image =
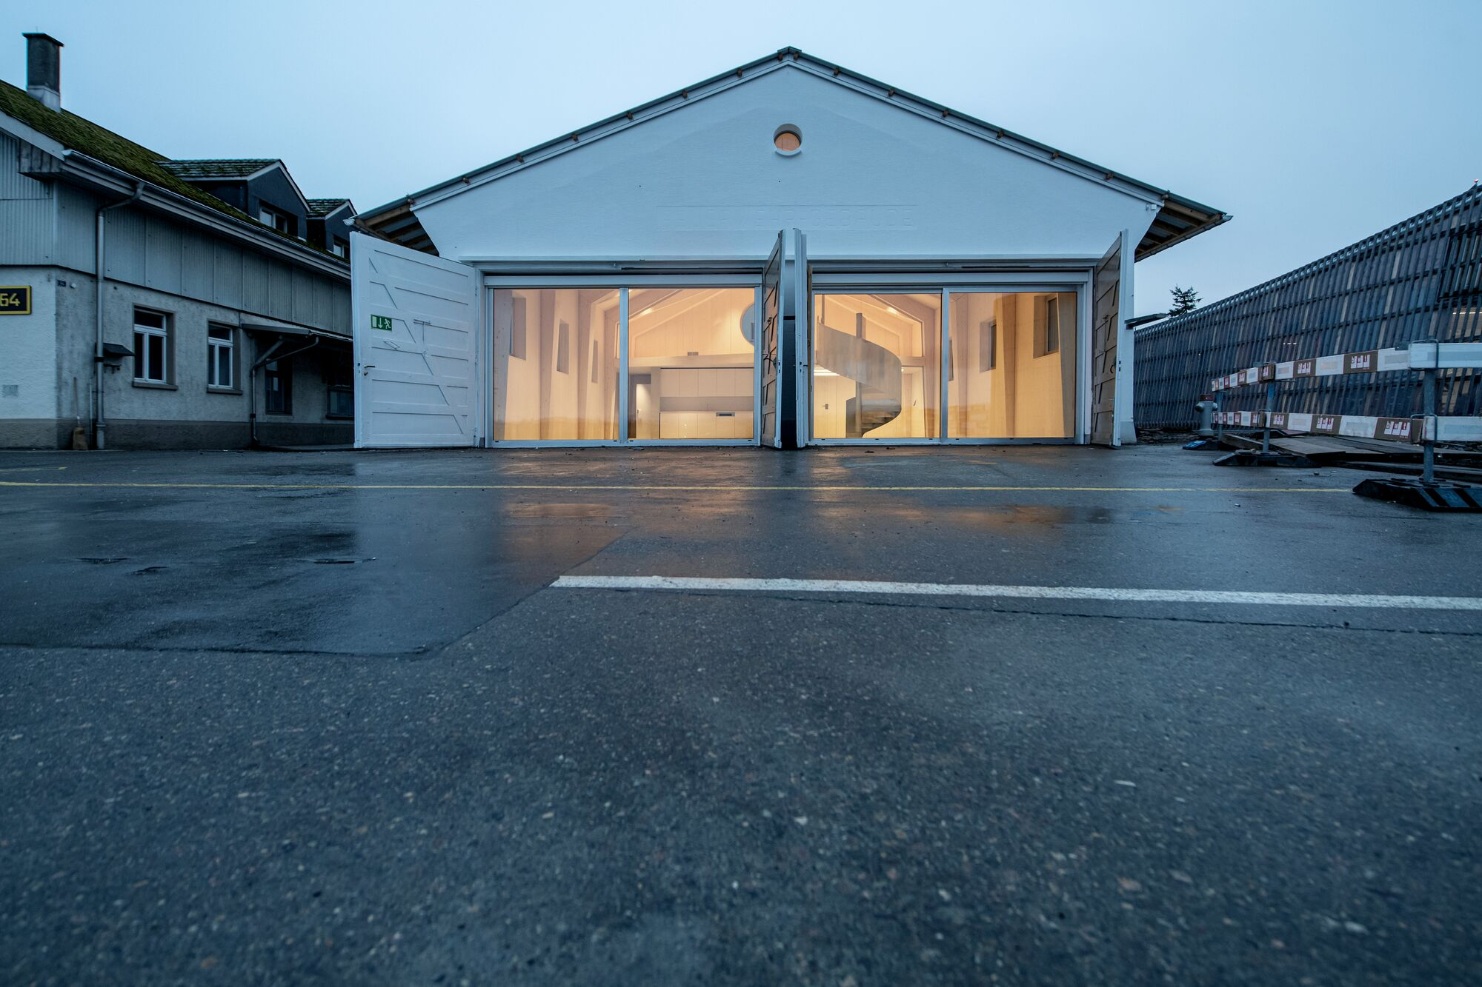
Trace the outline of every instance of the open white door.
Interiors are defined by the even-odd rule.
[[[762,445],[781,449],[781,319],[783,303],[782,271],[786,237],[785,231],[780,233],[764,270],[762,315],[757,345],[761,379],[759,391],[760,417],[760,440]]]
[[[1124,237],[1120,236],[1095,268],[1093,280],[1091,351],[1091,443],[1115,448],[1121,445],[1120,431],[1117,424],[1117,378],[1119,374],[1118,344],[1122,326],[1121,302]]]
[[[358,233],[351,233],[352,323],[357,379],[355,393],[355,444],[357,448],[463,447],[477,445],[478,346],[482,276],[476,269]]]

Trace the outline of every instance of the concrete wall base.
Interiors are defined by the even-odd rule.
[[[211,422],[181,422],[120,419],[108,421],[106,429],[107,449],[134,450],[242,449],[250,446],[249,424],[241,421]],[[258,441],[267,446],[348,445],[353,442],[353,424],[349,422],[266,422],[259,419]],[[71,449],[75,420],[69,419],[0,419],[0,449]],[[90,449],[94,445],[91,424],[85,421]]]

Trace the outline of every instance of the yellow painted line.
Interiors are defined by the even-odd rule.
[[[862,485],[724,485],[599,484],[400,484],[137,482],[98,482],[0,481],[0,488],[177,489],[235,490],[357,490],[456,491],[465,490],[510,491],[741,492],[779,491],[814,492],[1079,492],[1114,493],[1347,493],[1350,487],[1145,487],[1025,485],[884,486]]]

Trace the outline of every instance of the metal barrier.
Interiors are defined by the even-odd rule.
[[[1420,484],[1425,488],[1457,488],[1468,492],[1475,488],[1453,484],[1439,485],[1435,478],[1435,444],[1442,442],[1482,442],[1482,417],[1438,415],[1437,378],[1445,370],[1482,368],[1482,343],[1446,343],[1427,341],[1399,347],[1260,364],[1209,381],[1210,393],[1222,393],[1257,384],[1265,384],[1265,408],[1261,411],[1218,412],[1215,416],[1218,425],[1262,429],[1261,453],[1253,457],[1239,454],[1216,461],[1221,465],[1282,465],[1283,457],[1270,449],[1273,428],[1289,433],[1303,433],[1418,444],[1423,447],[1423,470]],[[1404,370],[1422,372],[1422,415],[1402,417],[1280,412],[1275,409],[1278,384],[1307,378],[1373,374]],[[1482,509],[1482,498],[1472,506],[1443,505],[1432,509]],[[1406,498],[1356,490],[1366,495],[1401,501]],[[1381,481],[1407,488],[1406,481]],[[1461,501],[1470,503],[1471,493],[1461,493]]]

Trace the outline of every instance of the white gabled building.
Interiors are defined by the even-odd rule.
[[[1118,444],[1132,441],[1131,263],[1227,220],[1225,214],[791,49],[783,51],[364,214],[352,251],[358,445],[364,447],[667,443],[806,445],[837,443],[1045,442]]]

